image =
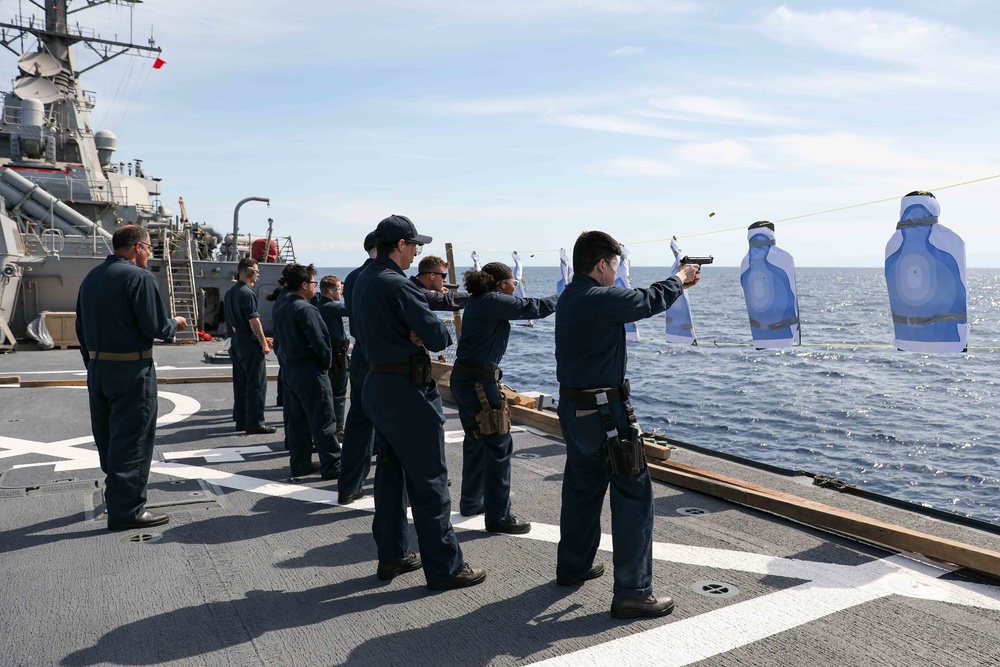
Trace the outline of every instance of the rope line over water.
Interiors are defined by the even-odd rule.
[[[899,195],[876,200],[793,216],[771,221],[775,223],[791,222],[857,208],[899,200]],[[683,239],[737,231],[744,231],[748,228],[746,224],[741,226],[724,228],[701,232],[640,241],[623,242],[623,246],[630,247],[653,243],[668,242],[674,238]],[[932,188],[931,191],[938,191],[960,187],[992,180],[1000,178],[1000,174],[998,174]],[[510,251],[493,250],[477,250],[456,248],[455,250],[462,252],[477,252],[481,254],[504,254]],[[521,252],[528,254],[558,253],[560,249],[529,250]]]

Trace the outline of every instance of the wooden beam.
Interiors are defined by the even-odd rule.
[[[810,526],[838,533],[895,550],[920,554],[939,561],[950,563],[995,577],[1000,577],[1000,553],[905,528],[859,514],[800,497],[753,484],[745,481],[675,462],[649,462],[650,475],[655,479],[779,516]]]
[[[191,376],[187,377],[157,377],[157,385],[215,383],[232,383],[232,376]],[[50,380],[34,381],[30,380],[20,381],[20,388],[69,387],[82,387],[87,386],[87,379],[80,378],[78,379]],[[277,375],[268,375],[267,380],[272,381],[277,380]]]

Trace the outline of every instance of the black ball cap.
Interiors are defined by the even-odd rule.
[[[378,225],[375,232],[379,243],[393,243],[401,240],[425,245],[432,242],[432,237],[418,234],[416,228],[410,219],[405,216],[394,214],[382,220]]]
[[[363,246],[365,251],[369,251],[377,246],[376,232],[372,231],[366,235]]]

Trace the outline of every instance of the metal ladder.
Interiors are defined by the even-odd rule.
[[[195,293],[191,236],[190,229],[186,229],[182,232],[166,229],[161,233],[161,244],[167,281],[170,317],[185,317],[189,326],[183,331],[178,331],[174,338],[174,343],[198,343],[198,307]]]

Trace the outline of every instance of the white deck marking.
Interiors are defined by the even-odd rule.
[[[268,446],[262,445],[247,447],[206,449],[163,453],[162,455],[165,460],[171,460],[197,458],[204,458],[206,463],[241,462],[245,461],[244,454],[268,453],[277,453]]]
[[[465,430],[455,430],[451,431],[445,431],[445,444],[451,444],[460,443],[464,441],[465,434]],[[528,432],[542,437],[551,438],[552,434],[547,433],[538,429],[532,427],[516,426],[511,426],[511,432]]]
[[[855,566],[817,562],[736,551],[657,542],[653,544],[653,559],[708,568],[801,579],[805,583],[571,653],[537,663],[541,665],[603,665],[610,664],[682,666],[715,656],[827,616],[877,599],[900,594],[900,585],[908,582],[925,597],[966,606],[1000,611],[1000,587],[938,579],[949,571],[897,555]],[[337,506],[335,491],[261,479],[220,471],[208,467],[153,461],[152,472],[185,479],[204,479],[220,486],[264,495]],[[48,444],[0,436],[0,458],[28,454],[43,454],[67,460],[54,463],[58,471],[97,467],[97,453],[74,446],[94,441],[84,436]],[[158,424],[176,423],[197,412],[200,406],[196,400],[168,391],[159,394],[174,403],[174,410],[159,419]],[[559,526],[533,522],[531,533],[514,537],[556,544],[559,539]],[[456,529],[485,530],[484,516],[465,517],[453,512],[451,521]],[[374,500],[366,496],[350,504],[350,509],[374,511]],[[169,456],[188,457],[220,451],[213,449],[175,452]],[[599,546],[602,551],[612,552],[612,537],[605,533]],[[243,451],[267,449],[254,447],[223,451]]]

